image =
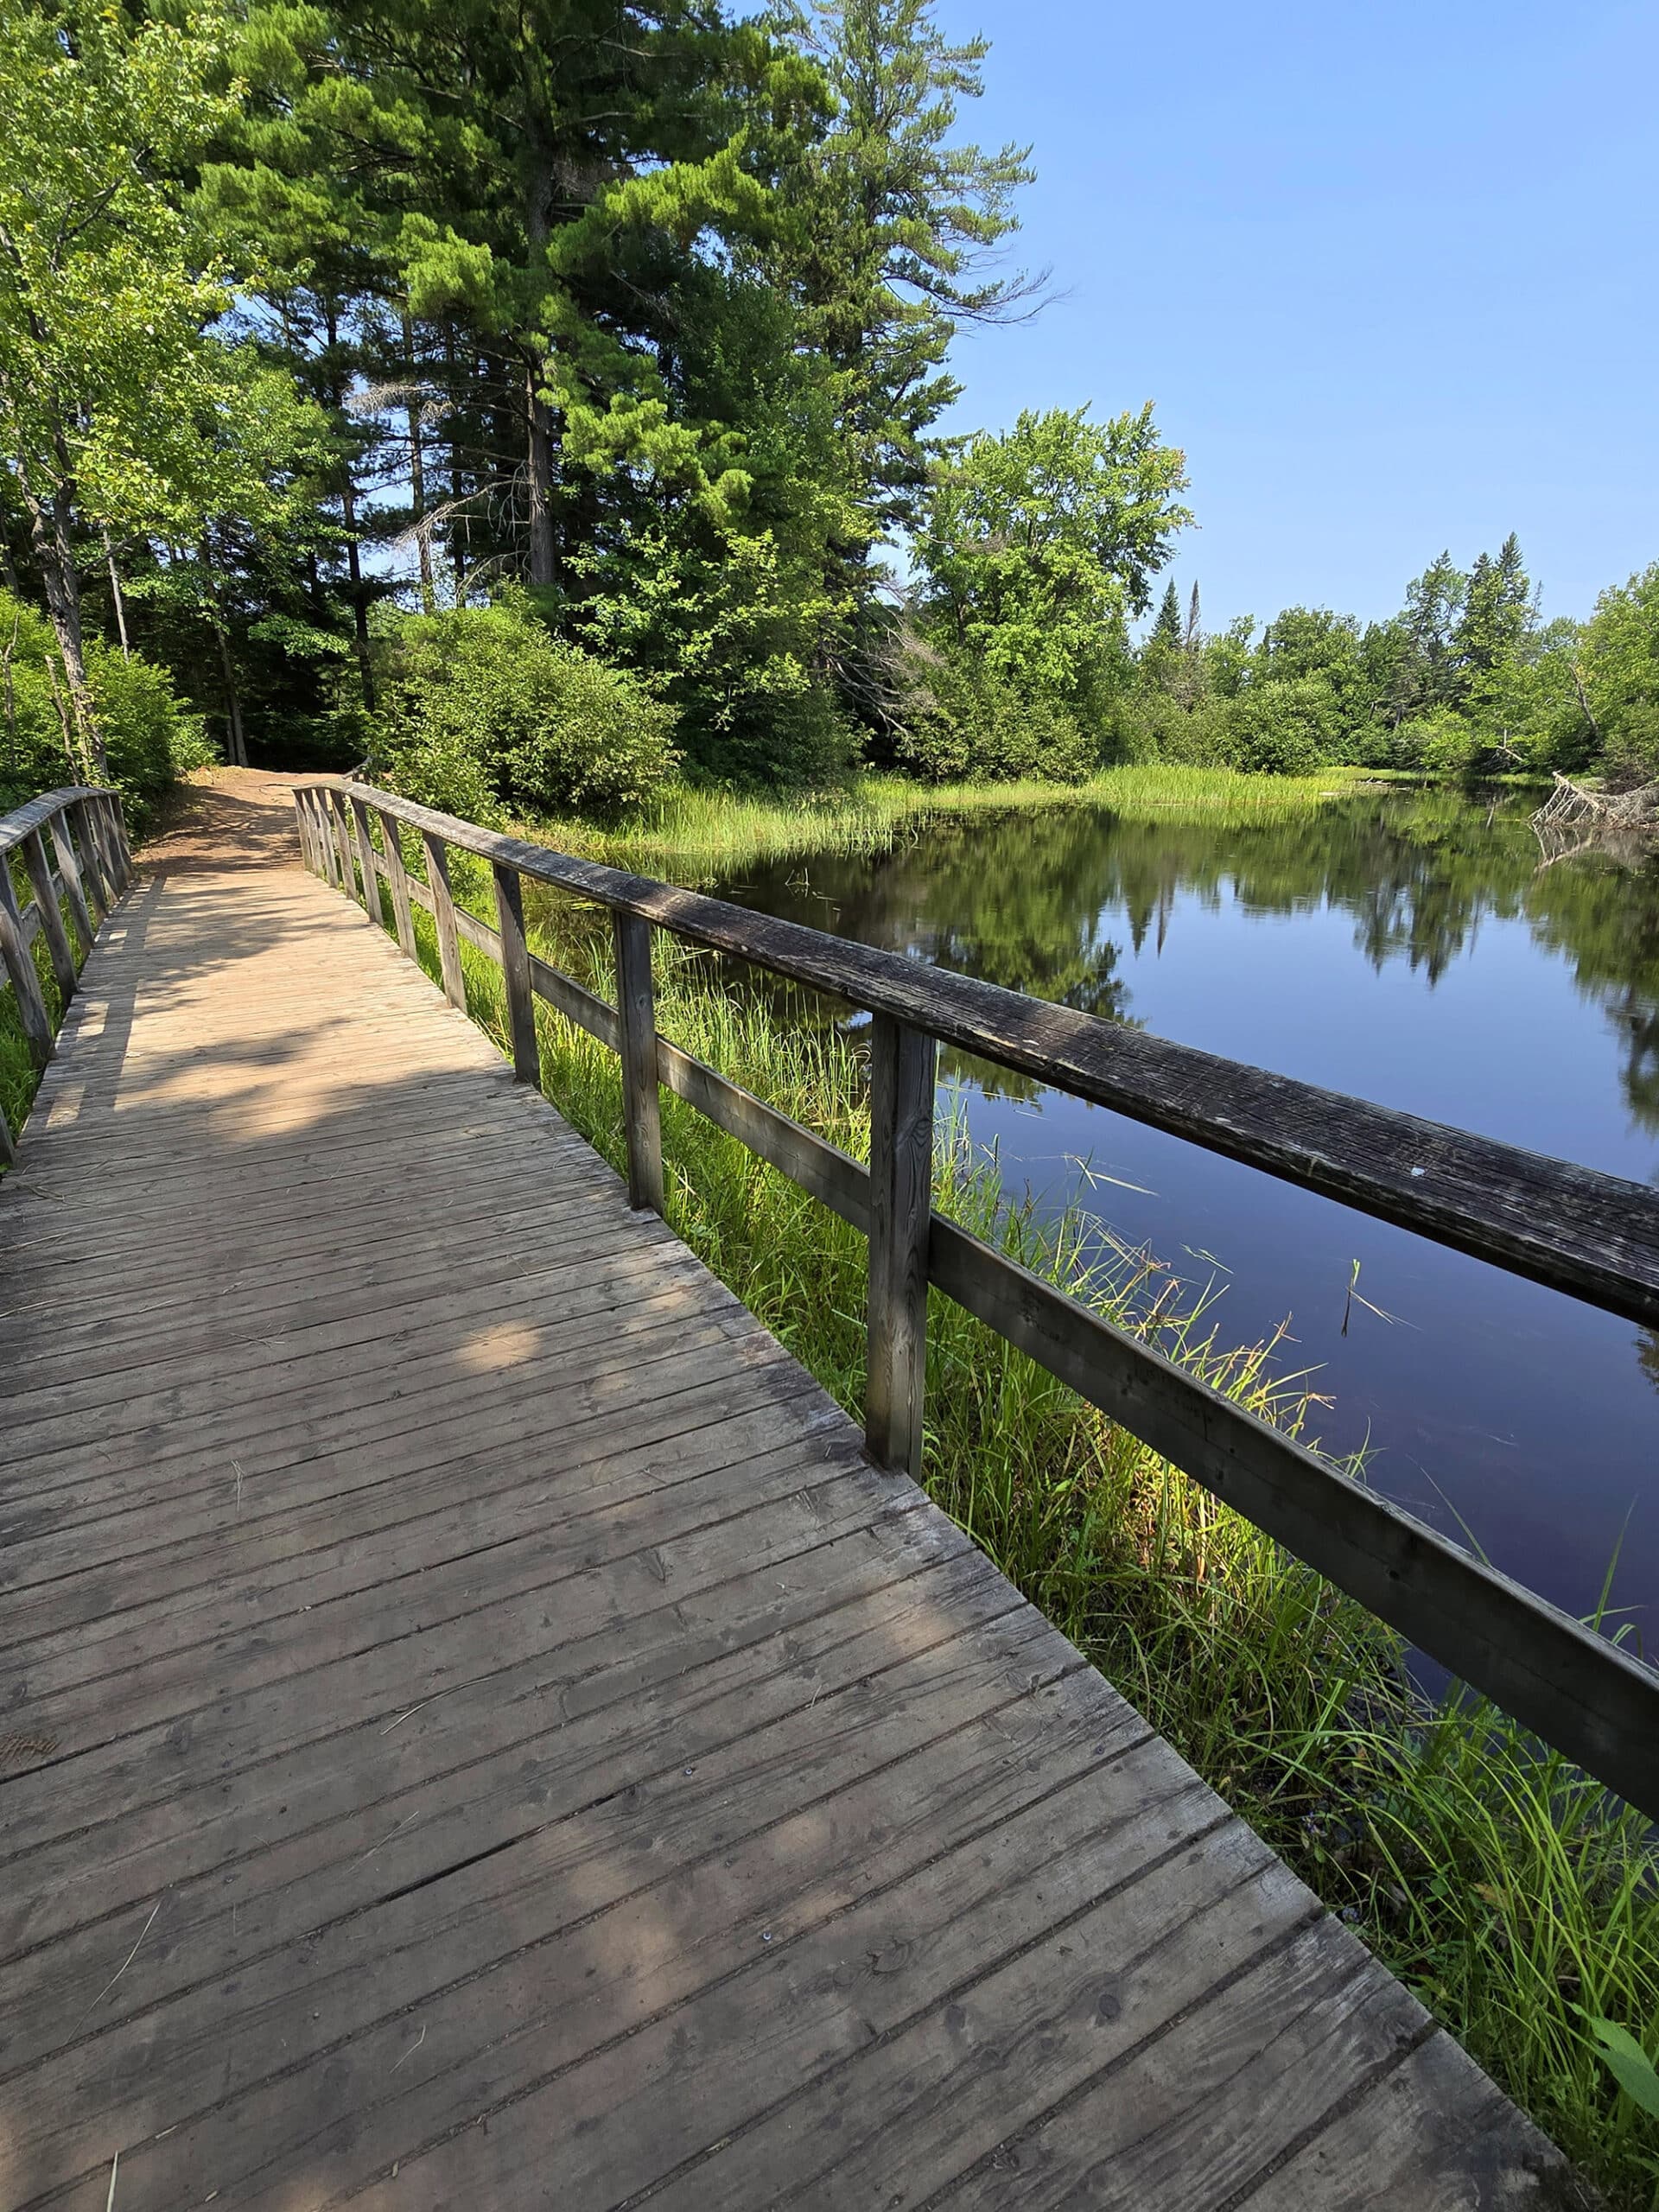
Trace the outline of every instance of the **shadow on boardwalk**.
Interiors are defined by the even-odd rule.
[[[909,1483],[874,1471],[846,1418],[655,1218],[631,1215],[615,1179],[361,917],[271,850],[271,804],[257,789],[212,793],[213,818],[171,836],[100,944],[26,1134],[20,1173],[1,1187],[0,1649],[0,2202],[101,2207],[118,2154],[119,2212],[192,2204],[677,2206],[1509,2207],[1567,2202],[1554,2155],[1349,1936]]]

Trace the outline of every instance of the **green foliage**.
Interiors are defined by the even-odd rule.
[[[203,736],[200,720],[179,701],[170,672],[137,654],[129,658],[94,640],[87,661],[87,683],[108,750],[108,779],[122,791],[132,827],[142,831],[162,795],[177,776],[216,757]],[[36,611],[0,589],[0,813],[41,792],[85,779],[67,690],[51,627]]]
[[[638,804],[662,785],[673,764],[670,712],[627,675],[552,637],[523,597],[505,595],[494,606],[404,619],[384,642],[383,702],[375,734],[375,772],[407,795],[454,812],[490,818],[500,806],[532,814],[571,807],[605,815]]]
[[[895,742],[898,766],[929,782],[959,780],[1001,782],[1028,778],[1061,785],[1081,783],[1101,766],[1100,743],[1066,707],[1039,688],[1024,689],[982,663],[943,657],[927,673],[928,702],[914,712]]]
[[[1658,2139],[1648,2101],[1650,2042],[1659,2018],[1659,1866],[1649,1824],[1482,1702],[1457,1694],[1432,1706],[1412,1691],[1396,1640],[1297,1562],[937,1293],[929,1300],[926,1485],[938,1500],[1323,1896],[1606,2191],[1617,2212],[1647,2212]],[[864,1240],[680,1101],[664,1099],[670,1222],[841,1402],[856,1414],[863,1391]],[[1105,1255],[1081,1216],[1046,1224],[1008,1198],[995,1166],[948,1124],[935,1156],[935,1205],[1268,1420],[1304,1429],[1319,1402],[1279,1365],[1283,1342],[1228,1349],[1211,1306],[1190,1303],[1143,1255]],[[858,1157],[868,1148],[867,1082],[855,1040],[832,1021],[779,1020],[764,995],[711,985],[704,967],[661,946],[656,964],[658,1020],[676,1042]],[[563,1111],[614,1163],[622,1160],[622,1108],[614,1055],[542,1007],[537,1013],[543,1084]],[[530,914],[537,949],[603,994],[613,988],[605,937],[559,901]],[[499,1036],[505,1030],[498,969],[463,948],[473,1010]],[[642,833],[632,829],[605,849],[626,862]],[[430,920],[418,912],[423,957],[436,968]],[[693,855],[664,852],[669,874],[688,874]]]
[[[1235,740],[1235,764],[1250,772],[1294,775],[1306,774],[1333,756],[1339,720],[1337,702],[1330,683],[1320,675],[1283,678],[1273,676],[1244,690],[1232,706],[1230,718]]]
[[[936,473],[917,553],[924,580],[918,613],[923,633],[936,651],[1027,702],[1043,699],[1098,732],[1106,701],[1127,655],[1127,619],[1147,605],[1151,577],[1167,559],[1174,534],[1191,518],[1176,497],[1185,484],[1184,456],[1158,437],[1150,406],[1097,426],[1085,410],[1023,414],[1006,435],[981,435]]]

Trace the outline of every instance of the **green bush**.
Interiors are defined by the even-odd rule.
[[[380,645],[382,702],[376,719],[372,755],[374,773],[414,798],[474,819],[498,811],[617,813],[649,798],[664,784],[674,764],[671,711],[632,677],[552,637],[521,594],[511,594],[490,607],[404,618]]]
[[[1480,735],[1467,719],[1448,708],[1440,708],[1422,715],[1402,721],[1392,734],[1390,766],[1440,774],[1455,774],[1468,769],[1487,748]]]
[[[179,702],[169,671],[135,653],[130,659],[95,639],[87,646],[88,687],[109,764],[109,779],[123,796],[130,828],[142,831],[160,798],[179,774],[218,758],[204,733],[200,719]],[[41,791],[84,780],[86,771],[66,740],[63,716],[68,696],[52,630],[39,612],[0,590],[0,811],[8,810]]]
[[[1235,764],[1247,772],[1290,775],[1308,774],[1335,756],[1338,721],[1336,702],[1329,685],[1318,677],[1270,681],[1247,686],[1231,705],[1230,717],[1236,746]]]
[[[130,827],[142,830],[162,794],[184,772],[213,764],[219,755],[206,735],[200,716],[186,709],[175,695],[170,672],[136,654],[125,660],[118,652],[99,645],[89,655],[89,684],[109,763],[111,780],[124,797]]]
[[[927,672],[928,699],[895,741],[896,765],[926,781],[1008,781],[1028,778],[1061,783],[1084,782],[1101,766],[1100,740],[1082,728],[1069,709],[1042,695],[1025,695],[984,667],[967,669],[946,660]]]

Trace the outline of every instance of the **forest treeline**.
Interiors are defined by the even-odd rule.
[[[928,0],[785,0],[742,17],[720,0],[0,0],[0,798],[107,769],[140,799],[193,760],[356,766],[458,810],[626,808],[676,774],[740,785],[826,783],[861,763],[938,777],[1084,776],[1107,760],[1162,756],[1274,770],[1339,759],[1440,767],[1606,762],[1630,774],[1659,754],[1659,570],[1607,595],[1589,625],[1542,625],[1514,541],[1465,575],[1442,558],[1381,626],[1297,608],[1212,636],[1171,594],[1138,644],[1188,512],[1185,461],[1144,408],[1027,412],[1006,433],[945,437],[957,332],[1038,311],[1045,283],[1009,262],[1028,149],[977,146],[964,129],[987,49],[945,36]]]

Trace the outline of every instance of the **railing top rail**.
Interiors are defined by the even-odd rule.
[[[0,818],[0,853],[9,852],[21,844],[32,832],[45,826],[54,816],[70,804],[86,798],[113,796],[107,786],[70,786],[41,794]]]
[[[340,791],[521,874],[664,926],[677,936],[904,1021],[953,1046],[1645,1325],[1659,1326],[1659,1191],[1213,1055],[959,974],[490,830],[343,777],[302,779],[298,788]]]

